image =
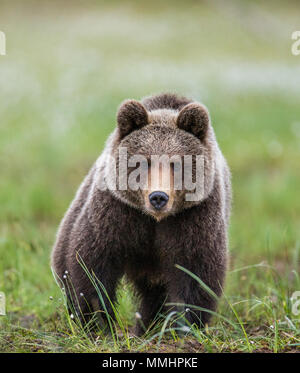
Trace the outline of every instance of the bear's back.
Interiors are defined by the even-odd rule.
[[[147,97],[142,100],[142,103],[144,106],[148,111],[152,111],[162,109],[170,109],[174,110],[179,111],[185,106],[193,101],[189,99],[184,97],[180,97],[174,94],[164,93],[154,96]]]

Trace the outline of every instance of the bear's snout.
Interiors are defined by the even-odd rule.
[[[152,192],[149,196],[149,200],[151,204],[155,209],[159,210],[163,208],[167,203],[169,199],[169,196],[164,192],[158,191],[154,191],[156,192]]]

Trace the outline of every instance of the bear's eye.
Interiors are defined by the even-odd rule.
[[[173,169],[175,172],[179,172],[181,170],[182,166],[181,162],[174,162],[170,165],[172,165]]]
[[[141,162],[140,165],[140,166],[143,171],[147,171],[150,167],[150,162],[149,160],[145,160]]]

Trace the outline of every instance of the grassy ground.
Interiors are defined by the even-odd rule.
[[[272,8],[266,3],[246,2],[200,2],[188,0],[184,2],[74,1],[71,6],[57,2],[0,2],[0,30],[7,34],[7,56],[0,56],[0,289],[7,294],[7,317],[0,316],[0,351],[94,352],[115,351],[188,351],[192,352],[231,351],[296,351],[300,349],[300,317],[292,313],[291,295],[300,289],[299,269],[300,265],[300,198],[299,146],[300,136],[300,58],[291,54],[291,33],[298,28],[299,5],[294,2],[272,2]],[[137,98],[162,91],[174,91],[203,101],[209,108],[220,145],[230,165],[233,176],[234,200],[230,236],[231,261],[224,296],[211,326],[204,331],[194,329],[192,335],[181,339],[175,335],[142,339],[134,338],[126,330],[133,324],[136,305],[126,284],[120,287],[118,312],[125,327],[123,331],[119,329],[115,338],[99,336],[91,340],[67,317],[61,294],[53,279],[49,265],[49,256],[57,227],[79,184],[102,149],[105,139],[115,125],[115,111],[124,98]]]

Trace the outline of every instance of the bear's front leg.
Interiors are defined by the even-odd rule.
[[[124,273],[124,253],[119,226],[116,225],[111,212],[115,211],[112,198],[107,194],[105,203],[103,196],[99,191],[90,207],[85,207],[78,212],[78,216],[75,220],[71,212],[67,214],[61,226],[52,255],[52,265],[59,283],[66,291],[69,312],[84,324],[88,324],[96,311],[98,321],[103,325],[107,325],[107,317],[114,317],[112,303],[114,302],[117,283]],[[96,208],[99,214],[92,213],[91,208]]]
[[[80,261],[73,265],[66,288],[70,306],[70,312],[74,311],[83,325],[87,325],[92,319],[91,327],[98,325],[101,329],[106,330],[109,325],[115,318],[113,306],[116,299],[116,288],[119,281],[123,274],[123,268],[111,258],[102,257],[97,260],[96,265],[85,258],[81,258]]]
[[[210,294],[199,282],[181,269],[176,267],[174,271],[174,280],[169,283],[168,296],[168,302],[170,306],[169,310],[175,310],[183,316],[179,321],[178,325],[195,324],[200,327],[204,327],[210,320],[212,316],[212,312],[216,310],[218,299],[222,292],[222,287],[224,283],[226,263],[219,260],[217,262],[206,260],[203,258],[199,258],[198,265],[193,264],[189,266],[186,264],[181,266],[196,275],[215,295]],[[178,305],[172,308],[171,304],[176,304]],[[188,323],[183,322],[185,318]]]
[[[153,284],[146,279],[148,278],[143,278],[135,281],[135,285],[137,290],[141,297],[141,302],[139,310],[139,314],[137,316],[137,321],[135,329],[135,335],[140,336],[144,335],[146,331],[153,327],[159,318],[159,314],[163,312],[163,309],[166,298],[166,289],[164,285],[160,284]]]

